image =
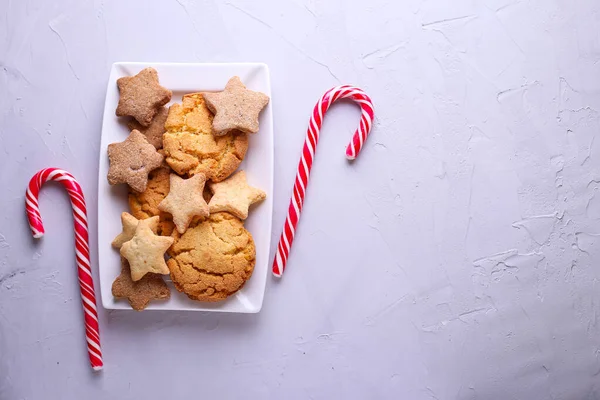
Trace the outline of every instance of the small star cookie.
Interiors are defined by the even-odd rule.
[[[133,120],[128,124],[128,128],[131,130],[137,129],[143,134],[145,135],[149,143],[153,145],[157,149],[161,149],[163,146],[163,135],[166,131],[165,127],[165,123],[169,114],[169,110],[165,107],[161,107],[158,111],[156,115],[148,127],[144,127],[137,121]]]
[[[169,270],[165,262],[164,255],[166,251],[173,243],[174,239],[170,237],[156,235],[149,227],[143,224],[138,224],[135,231],[133,238],[123,244],[120,250],[121,255],[126,258],[130,265],[131,273],[131,277],[133,281],[138,281],[148,273],[169,274]]]
[[[224,91],[215,93],[203,93],[204,98],[209,109],[215,114],[213,122],[213,133],[218,137],[234,130],[238,130],[247,133],[256,133],[259,129],[259,124],[258,117],[260,112],[269,103],[269,97],[262,93],[249,90],[245,86],[241,81],[239,77],[235,76],[228,81]]]
[[[132,215],[126,212],[121,213],[122,231],[113,241],[111,245],[115,248],[120,249],[123,244],[133,238],[138,223],[148,226],[156,234],[158,227],[159,219],[158,215],[150,218],[139,220]]]
[[[170,213],[173,217],[173,221],[179,233],[183,235],[194,216],[208,217],[209,213],[209,208],[203,196],[203,192],[206,180],[206,176],[201,172],[188,179],[184,179],[175,174],[170,174],[170,191],[166,198],[164,198],[158,206],[159,210]]]
[[[236,216],[241,219],[246,219],[248,215],[249,206],[254,203],[266,199],[266,193],[259,189],[252,187],[247,184],[246,173],[242,170],[237,173],[230,178],[222,182],[208,184],[214,196],[210,200],[209,206],[210,214],[214,213],[226,211]]]
[[[122,142],[109,144],[108,149],[109,165],[108,180],[111,185],[122,183],[127,183],[130,187],[138,192],[144,192],[147,185],[149,172],[161,166],[164,157],[148,142],[143,134],[136,130],[133,130],[126,140]]]
[[[139,311],[145,309],[151,300],[165,300],[170,298],[170,290],[166,284],[160,276],[155,274],[146,274],[143,278],[136,282],[131,279],[130,267],[128,262],[125,258],[121,257],[121,265],[122,263],[121,274],[115,280],[112,285],[112,293],[115,298],[126,298],[134,310]]]
[[[171,91],[159,85],[158,75],[155,69],[151,68],[146,68],[133,77],[123,77],[117,80],[120,96],[119,102],[116,111],[116,116],[132,116],[143,126],[148,127],[157,113],[159,109],[170,101],[172,95]]]

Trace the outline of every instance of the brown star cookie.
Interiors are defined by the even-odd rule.
[[[148,127],[143,126],[134,120],[130,121],[128,124],[129,129],[132,130],[136,129],[146,136],[147,140],[151,144],[157,149],[161,149],[163,146],[163,135],[165,131],[165,123],[167,119],[168,113],[168,109],[165,107],[161,107],[152,121]]]
[[[121,257],[121,265],[122,263],[121,274],[115,280],[112,285],[112,293],[115,298],[126,298],[134,310],[139,311],[145,309],[151,300],[165,300],[170,298],[170,290],[160,275],[150,273],[146,274],[143,278],[136,282],[131,279],[130,267],[128,262],[125,258]]]
[[[254,203],[266,199],[266,192],[248,185],[245,171],[242,170],[226,180],[222,182],[208,184],[213,194],[209,204],[210,214],[224,211],[229,212],[241,219],[246,219],[248,215],[249,206]]]
[[[122,183],[127,183],[130,187],[139,192],[143,192],[146,188],[149,172],[160,166],[163,160],[163,156],[146,140],[145,136],[135,129],[130,134],[126,140],[122,142],[109,144],[108,149],[109,165],[108,180],[111,185]]]
[[[120,250],[121,255],[126,258],[130,265],[131,273],[131,277],[133,281],[138,281],[145,275],[149,273],[170,274],[166,265],[164,257],[165,251],[173,244],[174,238],[157,235],[147,226],[138,223],[133,238],[123,244]]]
[[[228,81],[224,91],[215,93],[203,93],[205,99],[208,107],[215,115],[213,122],[213,133],[218,136],[223,135],[234,130],[238,130],[247,133],[256,133],[259,129],[259,123],[258,118],[259,114],[269,101],[269,97],[262,93],[249,90],[245,86],[241,81],[239,77],[235,76]]]
[[[172,95],[171,91],[159,85],[158,75],[155,69],[151,68],[146,68],[133,77],[123,77],[117,80],[120,96],[119,102],[116,111],[116,116],[132,116],[143,126],[149,126],[159,109],[170,101]]]
[[[196,220],[192,222],[186,231],[172,247],[170,251],[171,258],[168,262],[172,280],[177,290],[184,292],[190,299],[210,302],[221,301],[240,290],[252,274],[255,264],[255,245],[251,234],[245,229],[241,220],[228,213],[211,214],[206,220]]]
[[[170,213],[172,217],[178,232],[183,234],[194,217],[198,216],[204,218],[209,216],[209,209],[207,204],[203,197],[203,192],[206,180],[205,174],[199,173],[188,179],[184,179],[175,174],[170,174],[170,191],[166,198],[164,198],[158,206],[159,210]]]
[[[159,220],[158,216],[153,217],[139,220],[132,215],[126,212],[121,213],[122,228],[122,232],[113,240],[112,245],[115,248],[120,249],[123,244],[133,238],[136,229],[139,223],[147,226],[155,233],[157,232]]]
[[[163,137],[164,150],[167,163],[177,174],[191,176],[198,173],[204,173],[208,180],[215,182],[224,180],[236,170],[244,157],[248,148],[248,135],[237,131],[219,137],[213,136],[212,125],[213,114],[207,109],[202,93],[184,94],[182,104],[175,104],[171,106],[165,127],[167,131]]]

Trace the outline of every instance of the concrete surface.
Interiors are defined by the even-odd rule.
[[[270,1],[20,1],[0,0],[0,206],[0,399],[109,399],[175,398],[330,399],[340,398],[466,399],[600,399],[600,265],[600,139],[600,3],[595,0],[544,0]],[[44,189],[40,203],[48,235],[38,244],[31,239],[24,215],[24,190],[31,175],[44,166],[60,166],[73,172],[81,182],[89,203],[93,258],[96,254],[97,167],[102,113],[109,68],[113,61],[170,61],[174,62],[263,61],[271,67],[276,144],[275,206],[273,244],[280,234],[308,119],[315,101],[328,88],[341,82],[358,84],[374,98],[377,118],[375,129],[358,161],[347,164],[343,151],[359,118],[353,104],[336,105],[328,114],[291,260],[282,281],[269,280],[263,312],[254,316],[148,312],[99,312],[106,370],[94,375],[87,366],[76,277],[68,200],[58,186]]]

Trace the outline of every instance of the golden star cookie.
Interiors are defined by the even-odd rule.
[[[112,285],[112,295],[116,298],[126,298],[134,310],[139,311],[145,309],[151,300],[165,300],[170,298],[170,290],[160,275],[149,273],[135,283],[131,277],[130,267],[128,262],[125,258],[121,257],[121,262],[122,266],[121,273],[115,280]]]
[[[204,218],[209,215],[209,208],[203,196],[203,192],[206,180],[205,174],[199,173],[188,179],[184,179],[175,174],[170,174],[170,189],[169,193],[166,197],[158,206],[159,210],[166,212],[171,214],[177,230],[180,234],[184,233],[192,219],[197,216]]]
[[[262,93],[249,90],[245,86],[241,81],[239,77],[234,76],[227,83],[224,91],[215,93],[203,93],[207,106],[215,115],[213,122],[213,130],[214,134],[219,136],[237,130],[247,133],[256,133],[259,129],[259,122],[258,118],[259,114],[269,101],[269,97]]]
[[[163,136],[163,144],[167,163],[177,174],[189,176],[199,173],[204,173],[208,180],[215,182],[222,181],[232,174],[238,167],[245,155],[248,147],[248,136],[241,132],[232,132],[223,136],[217,137],[213,136],[212,123],[213,116],[206,106],[201,93],[185,94],[181,104],[175,104],[171,106],[167,120],[165,124],[166,132]]]
[[[120,250],[121,255],[126,258],[130,265],[132,281],[138,281],[148,273],[168,274],[169,272],[165,262],[164,255],[166,251],[173,243],[174,239],[170,237],[156,235],[148,226],[138,224],[135,231],[133,238],[123,244]]]
[[[151,68],[146,68],[133,77],[123,77],[117,80],[120,96],[119,102],[116,111],[116,116],[132,116],[143,126],[149,126],[159,109],[170,101],[172,95],[171,91],[159,85],[158,75],[155,69]]]
[[[255,265],[255,258],[256,254],[254,242],[250,233],[245,229],[241,220],[229,213],[218,213],[210,215],[207,219],[193,221],[186,231],[172,247],[169,252],[172,258],[167,261],[171,274],[171,278],[177,290],[185,293],[190,299],[211,302],[220,301],[237,292],[251,276]]]
[[[108,149],[109,164],[108,181],[111,185],[122,183],[127,183],[130,187],[139,192],[143,192],[146,188],[149,172],[159,167],[163,160],[163,156],[146,140],[145,136],[135,129],[130,134],[126,140],[122,142],[109,144]]]
[[[159,218],[158,216],[153,217],[139,220],[132,215],[126,212],[121,213],[122,228],[122,232],[113,240],[112,245],[114,248],[121,249],[122,244],[132,239],[135,233],[138,223],[148,226],[155,234],[158,228]]]
[[[161,149],[163,146],[163,135],[165,131],[165,123],[167,119],[168,113],[168,109],[165,107],[160,107],[156,115],[148,127],[145,127],[140,124],[137,121],[133,120],[128,124],[129,129],[132,130],[136,129],[146,136],[147,140],[151,144],[157,149]]]
[[[254,203],[266,199],[266,192],[248,185],[245,171],[242,170],[223,182],[208,184],[213,194],[209,204],[209,209],[211,213],[226,211],[236,216],[241,219],[246,219],[248,215],[249,206]]]

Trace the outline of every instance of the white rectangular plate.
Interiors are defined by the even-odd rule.
[[[232,76],[239,76],[249,89],[262,92],[271,97],[270,78],[266,64],[254,63],[192,64],[158,63],[130,63],[123,62],[113,64],[109,79],[104,111],[99,164],[98,209],[98,229],[99,269],[102,303],[106,309],[132,309],[126,300],[114,299],[111,292],[111,285],[120,272],[120,253],[111,247],[111,242],[121,230],[120,213],[129,210],[127,202],[127,189],[125,185],[109,186],[107,179],[109,165],[106,147],[111,143],[124,141],[129,133],[125,121],[115,115],[119,94],[116,82],[119,77],[134,75],[148,66],[157,69],[161,85],[173,91],[171,103],[180,102],[184,94],[203,91],[221,91]],[[268,194],[265,201],[253,207],[244,226],[252,234],[256,247],[256,265],[252,276],[240,291],[223,302],[215,303],[203,303],[190,300],[185,294],[179,293],[167,278],[171,291],[171,298],[166,301],[154,301],[145,309],[209,311],[249,313],[259,312],[262,306],[268,270],[271,231],[273,182],[273,134],[272,107],[270,102],[260,115],[260,133],[249,135],[249,147],[245,158],[239,168],[246,170],[249,184],[263,190]]]

